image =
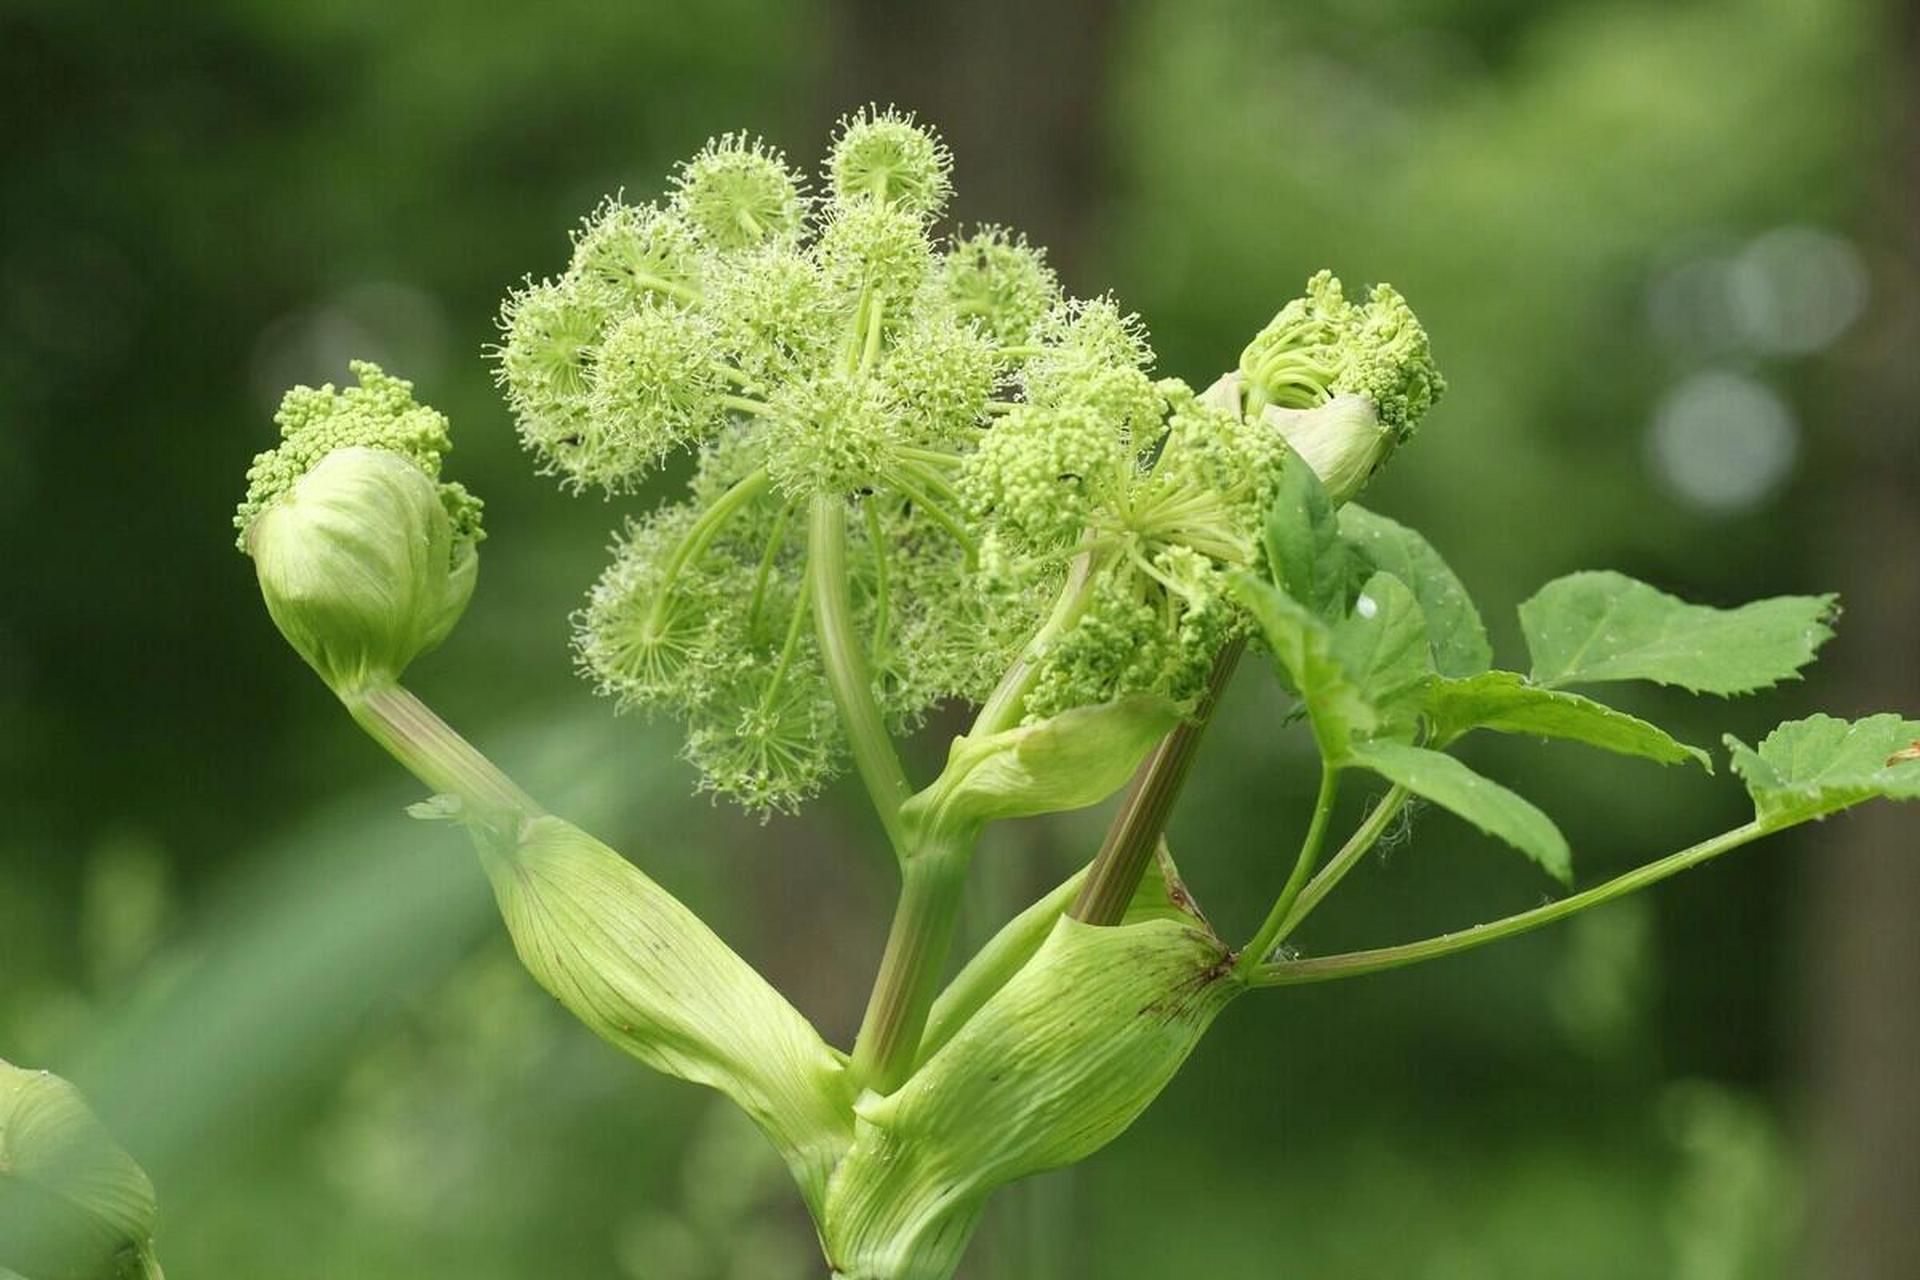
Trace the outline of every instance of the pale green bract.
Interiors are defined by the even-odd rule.
[[[938,813],[942,819],[967,823],[1069,811],[1100,802],[1122,785],[1146,751],[1180,721],[1181,709],[1168,699],[1139,695],[1096,706],[1074,708],[1044,720],[980,738],[966,736],[954,740],[940,782],[909,804],[908,815]]]
[[[1725,695],[1752,692],[1794,677],[1832,635],[1835,596],[1782,596],[1727,610],[1691,604],[1613,571],[1575,573],[1551,582],[1520,606],[1520,619],[1533,660],[1533,680],[1549,686],[1636,680],[1679,686],[1693,692]]]
[[[1920,722],[1885,712],[1852,722],[1823,714],[1781,724],[1761,741],[1756,751],[1729,735],[1727,739],[1734,769],[1746,784],[1760,821],[1784,823],[1823,817],[1874,798],[1920,800]]]
[[[0,1059],[0,1272],[13,1267],[32,1280],[161,1280],[151,1243],[158,1215],[154,1189],[145,1172],[111,1136],[71,1083],[49,1072],[22,1069]]]

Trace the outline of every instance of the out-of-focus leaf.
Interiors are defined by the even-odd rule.
[[[157,1217],[156,1193],[143,1170],[106,1130],[71,1084],[50,1072],[20,1069],[0,1060],[0,1264],[20,1267],[31,1280],[124,1280],[159,1275],[151,1253],[151,1239]]]

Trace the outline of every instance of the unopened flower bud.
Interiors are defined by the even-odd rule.
[[[398,678],[411,662],[443,641],[466,608],[476,580],[478,560],[472,537],[458,537],[439,486],[411,460],[386,450],[352,445],[327,455],[254,520],[246,536],[268,611],[286,639],[339,695]]]

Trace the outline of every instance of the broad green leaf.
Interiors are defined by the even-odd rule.
[[[1333,651],[1334,631],[1295,600],[1265,580],[1243,572],[1234,579],[1235,594],[1254,619],[1271,652],[1306,706],[1321,756],[1333,763],[1346,759],[1352,740],[1374,732],[1380,716],[1355,684]]]
[[[1340,509],[1339,522],[1341,535],[1377,570],[1393,574],[1411,589],[1426,619],[1435,670],[1446,677],[1465,677],[1489,670],[1493,655],[1484,624],[1464,585],[1426,539],[1415,530],[1351,503]]]
[[[1757,752],[1731,736],[1726,739],[1735,771],[1741,776],[1755,802],[1756,816],[1765,821],[1795,822],[1825,816],[1871,799],[1920,800],[1920,722],[1885,712],[1852,723],[1826,714],[1780,724],[1760,742]]]
[[[1315,471],[1296,454],[1289,453],[1282,468],[1266,525],[1265,541],[1270,575],[1283,591],[1314,614],[1328,618],[1339,617],[1345,604],[1349,559],[1330,501]]]
[[[1435,745],[1447,743],[1474,729],[1572,740],[1610,751],[1671,764],[1692,760],[1712,772],[1712,758],[1702,750],[1680,742],[1655,725],[1582,696],[1529,683],[1526,678],[1515,672],[1492,671],[1464,679],[1435,679],[1424,690],[1424,709]]]
[[[1070,811],[1098,803],[1125,784],[1148,751],[1181,720],[1180,706],[1163,697],[1135,696],[1104,704],[1070,709],[1037,723],[981,738],[955,738],[942,778],[908,805],[937,805],[945,817],[979,821]]]
[[[1579,572],[1550,582],[1520,607],[1520,619],[1533,662],[1532,678],[1539,684],[1553,686],[1625,680],[1644,680],[1722,696],[1750,692],[1795,676],[1830,636],[1835,596],[1774,597],[1729,610],[1693,605],[1616,572]]]
[[[1550,818],[1524,798],[1477,773],[1453,757],[1434,751],[1397,742],[1381,740],[1355,744],[1352,754],[1355,762],[1423,797],[1522,851],[1563,884],[1571,881],[1571,852],[1565,839]]]
[[[154,1189],[144,1172],[107,1131],[72,1085],[49,1072],[22,1069],[0,1060],[0,1261],[23,1269],[28,1276],[131,1277],[146,1274],[157,1213]]]
[[[1413,591],[1394,575],[1380,571],[1368,579],[1354,603],[1352,612],[1333,627],[1332,653],[1362,695],[1380,715],[1374,732],[1410,736],[1419,712],[1422,691],[1434,674],[1425,621]]]

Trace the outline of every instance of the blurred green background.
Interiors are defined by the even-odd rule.
[[[405,374],[457,423],[453,472],[489,500],[483,586],[455,641],[413,673],[420,691],[528,782],[688,899],[842,1043],[855,1025],[892,890],[855,794],[764,828],[693,797],[669,727],[611,715],[570,672],[566,620],[631,502],[568,499],[530,473],[481,357],[503,291],[564,264],[567,228],[607,190],[644,198],[712,132],[749,128],[811,164],[838,113],[872,99],[919,109],[954,145],[960,218],[1008,221],[1048,243],[1072,288],[1115,291],[1149,320],[1167,372],[1207,381],[1315,267],[1399,284],[1432,329],[1453,393],[1367,501],[1426,530],[1472,586],[1509,657],[1515,604],[1556,573],[1614,566],[1704,602],[1840,588],[1849,613],[1808,682],[1730,705],[1638,694],[1632,705],[1704,744],[1812,709],[1920,711],[1920,507],[1915,23],[1896,0],[1071,0],[729,0],[530,4],[7,1],[0,5],[0,801],[0,1057],[71,1074],[159,1184],[163,1260],[179,1280],[777,1279],[817,1275],[805,1222],[757,1137],[702,1093],[647,1075],[575,1027],[519,973],[460,839],[400,816],[411,792],[272,632],[227,522],[280,391],[368,355]],[[1242,1001],[1135,1131],[1088,1164],[1001,1197],[969,1277],[1605,1278],[1910,1280],[1920,1273],[1920,826],[1890,810],[1809,829],[1560,930],[1424,969]],[[1186,874],[1216,920],[1244,933],[1276,889],[1312,787],[1303,735],[1275,732],[1278,692],[1246,665],[1171,833]],[[1738,786],[1560,747],[1500,740],[1470,751],[1560,819],[1592,879],[1739,820]],[[1311,951],[1401,939],[1531,905],[1548,889],[1520,860],[1429,814],[1299,936]],[[967,929],[975,939],[1091,849],[1104,814],[1012,830],[983,853]]]

